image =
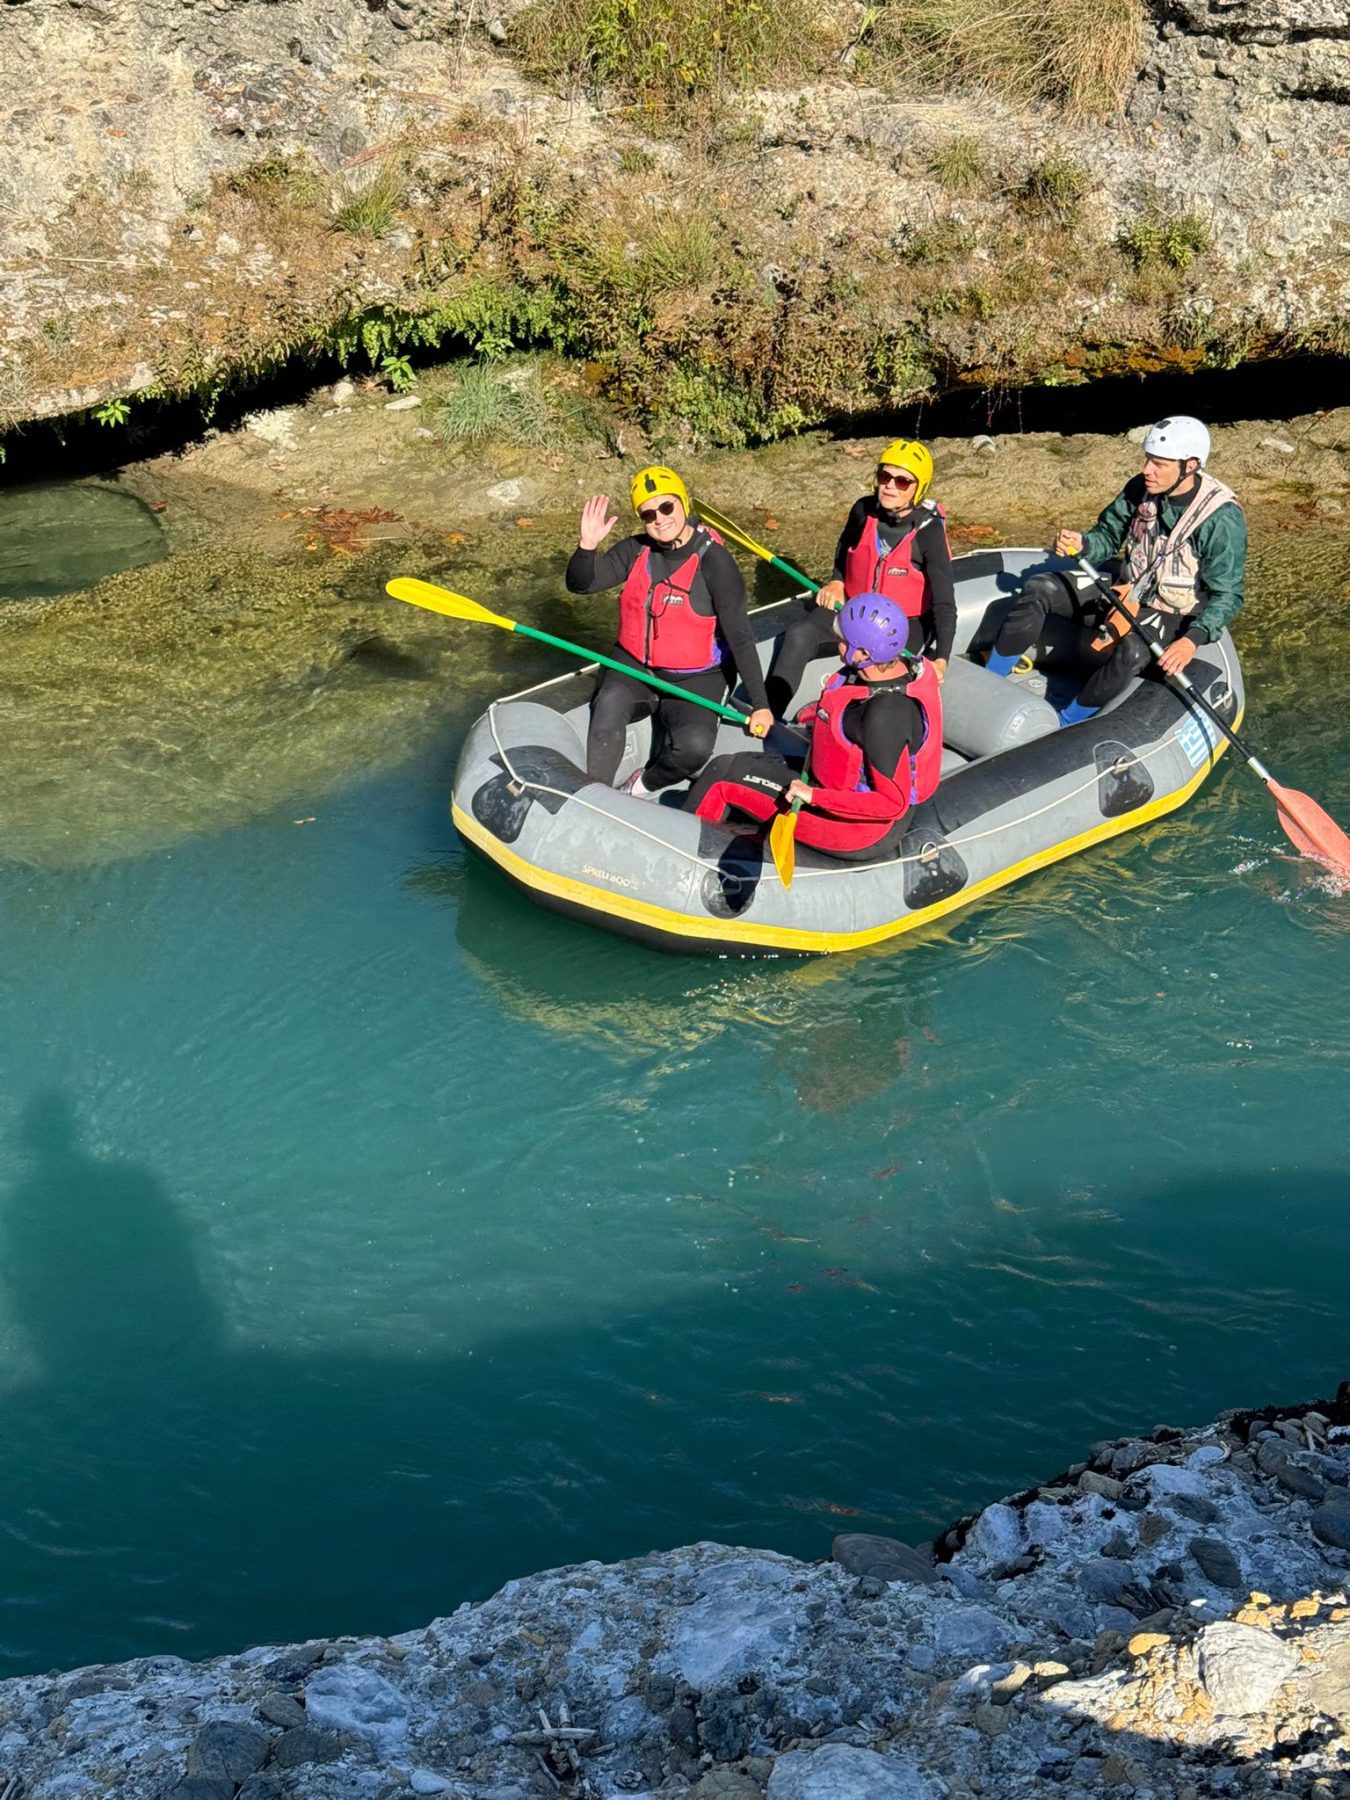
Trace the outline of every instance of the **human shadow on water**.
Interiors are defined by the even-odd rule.
[[[886,1259],[866,1217],[855,1220],[859,1258],[846,1268],[809,1237],[776,1230],[769,1202],[679,1199],[688,1233],[753,1245],[738,1283],[703,1283],[671,1302],[544,1310],[503,1299],[485,1324],[477,1296],[446,1277],[462,1222],[427,1218],[425,1290],[412,1299],[440,1329],[406,1351],[292,1350],[230,1336],[184,1217],[149,1171],[80,1150],[69,1105],[42,1095],[24,1121],[34,1167],[1,1202],[7,1313],[21,1324],[41,1371],[0,1399],[0,1475],[6,1494],[0,1550],[0,1673],[169,1650],[189,1656],[337,1631],[407,1629],[533,1569],[710,1537],[820,1557],[841,1528],[925,1536],[969,1507],[1053,1473],[1105,1432],[1207,1416],[1220,1405],[1317,1388],[1326,1370],[1306,1346],[1271,1377],[1268,1345],[1279,1307],[1187,1378],[1141,1327],[1132,1297],[1102,1288],[1091,1323],[1101,1357],[1082,1357],[1083,1312],[1030,1311],[1013,1271],[979,1296],[981,1379],[945,1390],[934,1375],[964,1359],[909,1355],[971,1306],[969,1258]],[[1236,1206],[1262,1238],[1259,1184],[1243,1174],[1170,1199],[1195,1205],[1212,1225]],[[1327,1175],[1284,1175],[1279,1194],[1327,1222],[1344,1197]],[[1326,1292],[1301,1296],[1335,1326],[1340,1274],[1328,1265]],[[599,1185],[591,1202],[599,1231],[624,1199]],[[294,1319],[277,1320],[275,1340],[302,1338],[303,1299]],[[1061,1370],[1076,1352],[1071,1393]]]

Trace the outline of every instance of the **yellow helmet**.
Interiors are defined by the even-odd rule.
[[[934,471],[933,457],[925,445],[915,440],[895,440],[880,453],[877,464],[905,470],[914,476],[917,484],[913,502],[916,506],[925,498],[931,484]]]
[[[654,465],[639,470],[633,478],[630,487],[630,495],[634,510],[638,511],[644,502],[656,496],[670,495],[678,499],[688,515],[691,510],[690,498],[684,483],[678,474],[669,467]]]

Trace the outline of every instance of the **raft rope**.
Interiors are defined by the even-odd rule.
[[[877,869],[925,863],[939,856],[943,848],[960,849],[1024,825],[1095,788],[1104,774],[1122,774],[1134,766],[1144,767],[1152,757],[1161,755],[1171,746],[1171,737],[1143,756],[1127,750],[1106,769],[1095,770],[1090,778],[1068,792],[1012,820],[988,829],[927,844],[921,851],[869,863],[842,862],[836,867],[825,869],[797,869],[796,880],[875,873]],[[512,764],[497,730],[496,711],[499,701],[489,704],[487,717],[496,749],[505,773],[521,789],[549,795],[594,813],[718,876],[724,873],[719,865],[641,826],[635,821],[586,800],[578,793],[565,791],[521,775]],[[1223,661],[1227,687],[1217,696],[1220,705],[1232,688],[1232,670],[1222,641],[1217,646]]]

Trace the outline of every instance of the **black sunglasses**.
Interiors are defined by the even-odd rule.
[[[879,466],[876,472],[876,481],[878,486],[888,483],[899,487],[917,486],[917,479],[908,473],[899,473]]]
[[[666,499],[649,509],[639,509],[638,516],[641,521],[647,524],[653,524],[658,517],[669,517],[675,510],[678,503],[675,499]]]

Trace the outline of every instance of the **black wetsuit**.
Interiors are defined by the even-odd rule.
[[[634,678],[606,669],[594,695],[587,744],[587,772],[590,779],[611,786],[622,759],[626,729],[636,719],[654,715],[652,752],[643,774],[644,785],[653,792],[693,777],[707,760],[715,740],[718,718],[706,708],[660,693]],[[754,711],[767,706],[763,675],[746,609],[744,583],[739,568],[724,546],[714,543],[705,552],[689,599],[693,611],[716,618],[718,638],[729,651]],[[595,594],[623,584],[642,551],[650,551],[649,573],[654,583],[669,577],[690,559],[690,544],[677,548],[662,548],[643,535],[626,538],[607,551],[574,550],[565,575],[566,587],[572,593]],[[654,667],[651,672],[705,698],[721,702],[730,684],[724,664],[691,674]],[[610,655],[636,669],[645,666],[617,644]]]
[[[907,649],[948,662],[958,622],[951,559],[943,522],[935,512],[927,512],[915,532],[910,554],[913,566],[927,574],[932,603],[931,614],[912,620]],[[778,644],[766,684],[771,707],[780,718],[791,702],[809,662],[837,649],[834,609],[817,606],[812,599],[788,627]],[[874,495],[864,495],[855,502],[836,546],[832,579],[843,581],[848,555],[874,520],[884,549],[891,550],[914,525],[913,509],[901,515],[881,510]]]

